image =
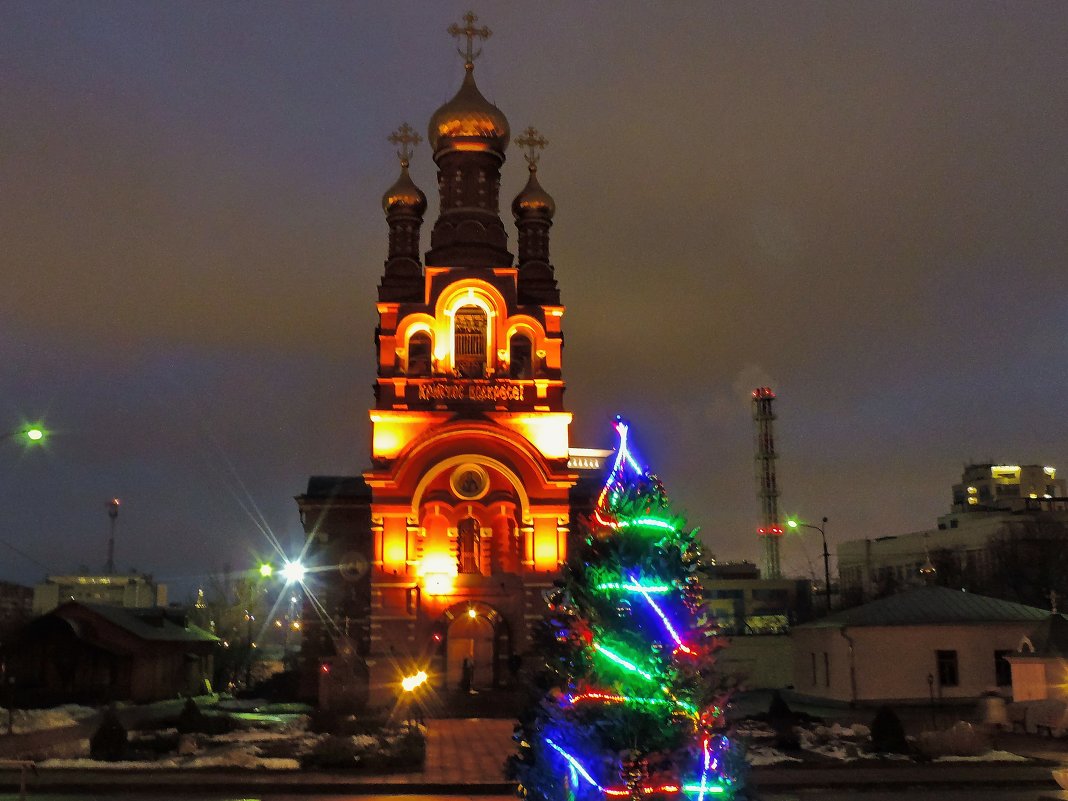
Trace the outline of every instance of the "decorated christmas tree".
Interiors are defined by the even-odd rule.
[[[628,443],[628,425],[618,417],[614,425],[620,442],[611,468],[586,527],[584,540],[571,550],[561,581],[547,595],[551,613],[531,650],[545,661],[534,684],[541,697],[521,720],[516,736],[520,750],[510,763],[522,795],[533,801],[592,801],[596,799],[677,799],[681,801],[732,798],[739,792],[744,764],[732,742],[725,736],[723,714],[728,695],[714,669],[715,653],[721,645],[703,609],[699,574],[702,553],[696,533],[671,512],[662,483],[638,462]]]

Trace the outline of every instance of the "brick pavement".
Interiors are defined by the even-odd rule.
[[[504,762],[515,750],[512,738],[515,722],[510,719],[433,719],[428,721],[427,754],[424,769],[417,773],[395,774],[380,777],[383,784],[467,785],[500,785],[506,781],[503,770]]]

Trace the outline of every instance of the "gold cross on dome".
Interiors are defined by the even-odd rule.
[[[399,145],[400,149],[396,152],[403,166],[408,166],[409,161],[414,151],[414,147],[422,141],[422,138],[406,121],[399,126],[397,130],[390,134],[387,138],[393,145]]]
[[[515,140],[517,145],[526,150],[525,157],[529,166],[532,168],[536,166],[540,158],[540,152],[550,143],[545,137],[541,136],[537,129],[532,126],[528,126],[521,136]]]
[[[492,32],[488,27],[476,28],[474,24],[479,18],[471,11],[469,11],[462,17],[466,25],[462,28],[454,22],[446,31],[455,38],[466,37],[467,41],[466,50],[457,48],[459,54],[464,57],[466,66],[473,65],[474,60],[481,54],[481,48],[475,52],[473,43],[475,38],[485,40],[489,38]]]

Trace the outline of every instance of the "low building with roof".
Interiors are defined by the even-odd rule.
[[[42,706],[63,703],[150,702],[187,694],[200,694],[210,688],[214,654],[219,638],[189,623],[181,612],[164,608],[130,609],[102,604],[68,602],[25,625],[5,654],[14,683],[13,696],[19,706]]]
[[[1007,693],[1013,677],[1008,658],[1039,623],[1050,617],[1050,611],[937,586],[923,586],[847,610],[792,628],[794,690],[801,696],[846,704],[921,703],[974,700],[995,688]]]

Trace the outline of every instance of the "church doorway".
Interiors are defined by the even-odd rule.
[[[456,616],[449,626],[447,638],[447,655],[446,678],[449,690],[478,690],[492,687],[494,679],[495,647],[494,626],[488,618],[473,608]]]

